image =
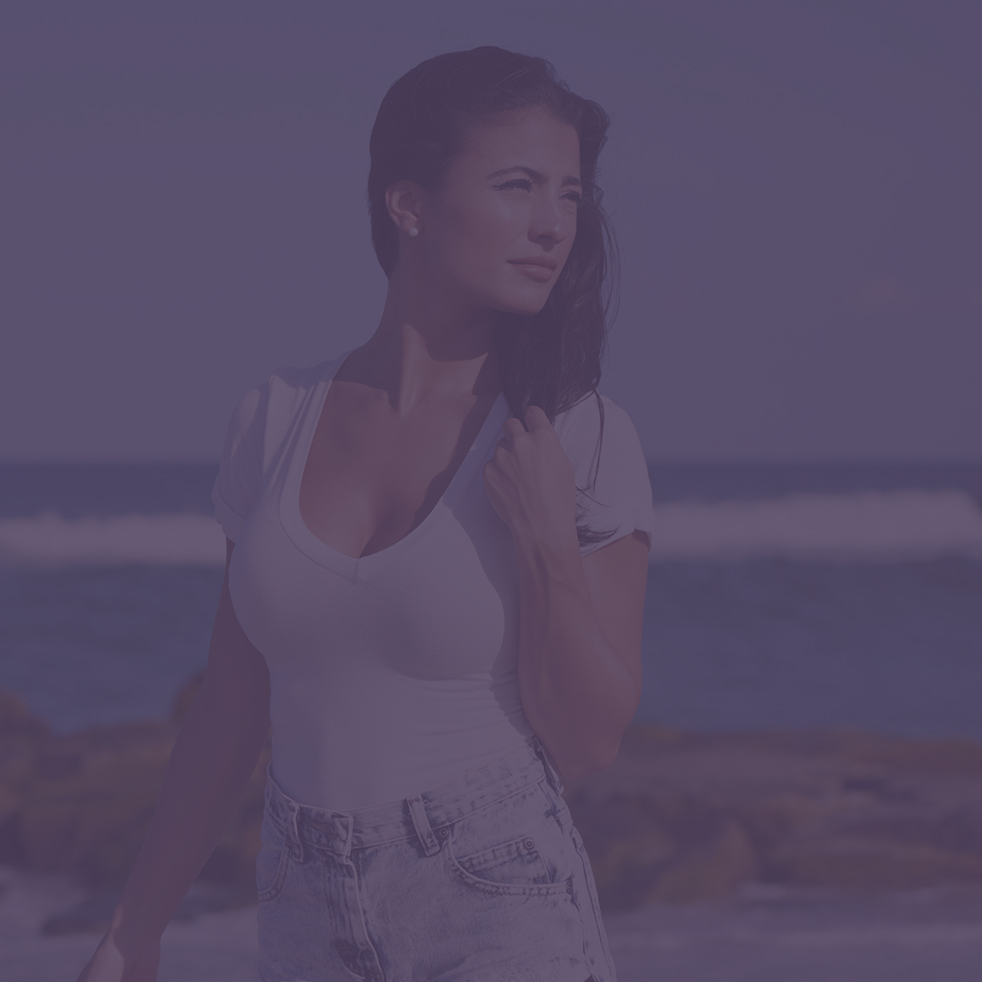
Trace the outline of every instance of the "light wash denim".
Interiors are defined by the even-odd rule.
[[[588,856],[561,793],[563,788],[558,772],[538,738],[534,737],[491,764],[467,772],[433,790],[349,812],[337,812],[296,803],[276,785],[269,768],[257,871],[260,978],[265,982],[581,982],[617,982]]]

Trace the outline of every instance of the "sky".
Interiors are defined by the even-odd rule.
[[[103,15],[85,6],[4,5],[0,18],[0,335],[0,460],[215,460],[234,404],[279,366],[316,364],[368,339],[381,317],[387,283],[371,248],[365,195],[369,135],[380,100],[397,77],[435,53],[491,44],[548,58],[574,91],[603,105],[613,119],[599,174],[623,258],[621,292],[600,390],[631,413],[648,459],[982,459],[982,68],[977,53],[982,6],[972,2],[890,0],[598,3],[576,1],[470,4],[430,3],[167,5]]]

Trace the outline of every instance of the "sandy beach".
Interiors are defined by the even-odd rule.
[[[724,902],[660,905],[604,916],[621,982],[881,982],[977,982],[982,961],[982,888],[938,888],[862,898],[813,891],[776,889],[751,883],[733,898]],[[81,900],[84,894],[61,877],[28,874],[0,866],[0,977],[6,982],[73,982],[99,939],[94,933],[42,936],[40,928],[48,916]],[[165,933],[159,982],[259,982],[256,971],[255,907],[201,915],[192,921],[172,924]]]

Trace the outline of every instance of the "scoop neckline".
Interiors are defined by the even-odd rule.
[[[366,556],[352,557],[335,549],[316,536],[303,520],[299,503],[300,488],[314,437],[332,382],[347,358],[355,349],[351,348],[337,357],[316,385],[303,419],[282,492],[280,512],[281,521],[293,543],[318,564],[353,579],[359,570],[365,570],[390,560],[408,549],[452,508],[473,476],[493,434],[499,430],[507,413],[508,405],[503,393],[499,393],[487,414],[474,440],[443,493],[421,522],[395,543]]]

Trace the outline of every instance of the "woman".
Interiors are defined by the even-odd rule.
[[[381,322],[367,342],[310,369],[281,370],[243,399],[233,415],[214,492],[216,514],[227,535],[227,568],[203,685],[175,745],[151,827],[107,934],[81,978],[87,982],[147,982],[156,978],[162,929],[210,854],[255,766],[272,720],[274,738],[257,870],[260,973],[263,980],[429,982],[616,982],[589,862],[562,796],[563,783],[611,762],[639,701],[641,627],[652,519],[650,483],[637,434],[626,412],[596,391],[604,342],[608,229],[594,177],[609,120],[600,107],[571,93],[546,61],[489,46],[425,60],[389,88],[373,127],[368,195],[374,249],[389,281]]]

